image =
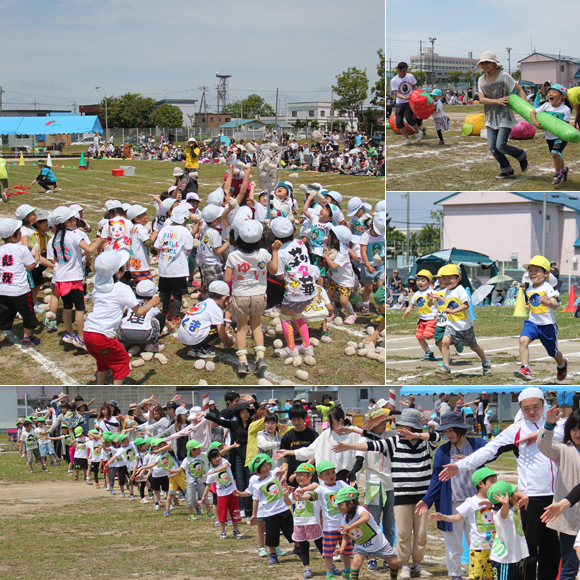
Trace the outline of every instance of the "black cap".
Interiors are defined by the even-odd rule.
[[[117,406],[117,402],[115,400],[111,400],[106,404],[111,405],[116,407]]]
[[[178,407],[177,403],[173,401],[169,401],[171,402],[168,402],[165,408],[167,409],[171,408],[175,408],[174,409]]]

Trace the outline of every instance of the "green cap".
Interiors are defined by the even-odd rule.
[[[331,462],[327,460],[326,460],[317,464],[316,468],[316,472],[319,474],[326,470],[332,469],[336,469],[335,465]]]
[[[166,443],[166,440],[162,438],[153,438],[153,439],[151,442],[151,446],[154,447],[155,447],[163,443]]]
[[[106,443],[111,442],[113,433],[112,433],[108,431],[104,431],[103,434],[103,438]]]
[[[154,437],[150,436],[145,439],[145,443],[149,446],[151,446],[152,442],[154,439]]]
[[[43,417],[38,417],[37,421],[40,422],[45,422],[45,418]]]
[[[98,429],[91,429],[90,428],[89,433],[98,435],[100,433]]]
[[[303,472],[304,473],[314,474],[316,470],[314,466],[307,462],[303,462],[305,463],[302,463],[296,468],[295,473]]]
[[[499,503],[497,499],[496,500],[494,496],[499,494],[503,495],[508,494],[506,495],[510,496],[517,490],[517,486],[508,483],[500,480],[490,486],[487,493],[488,500],[493,504]]]
[[[260,453],[251,460],[248,467],[251,473],[257,474],[260,467],[265,463],[272,463],[272,459],[266,454]]]
[[[497,473],[490,469],[491,468],[483,467],[474,472],[472,476],[472,483],[474,487],[477,487],[477,484],[488,477],[496,475],[497,477]]]
[[[135,446],[138,447],[142,445],[147,443],[148,442],[144,439],[140,437],[138,438],[136,438],[134,442]]]
[[[193,439],[191,440],[189,440],[186,445],[186,450],[188,451],[191,449],[196,449],[201,448],[202,445],[197,440]]]
[[[116,437],[117,441],[120,442],[121,442],[128,438],[128,435],[126,434],[118,434]]]
[[[83,434],[84,432],[83,428],[81,426],[77,426],[74,430],[74,435],[78,437],[79,436]]]
[[[338,504],[344,502],[351,501],[358,498],[359,494],[358,490],[352,487],[343,487],[337,492],[333,503]]]
[[[30,422],[32,422],[35,417],[31,416],[27,416],[25,420],[26,420]]]
[[[217,449],[223,444],[218,441],[213,441],[209,446],[207,451],[209,452],[210,450],[215,449]]]

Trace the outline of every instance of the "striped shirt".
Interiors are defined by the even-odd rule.
[[[432,457],[436,450],[441,437],[438,432],[430,432],[428,441],[419,439],[414,446],[408,441],[402,440],[399,436],[389,437],[383,440],[367,441],[368,451],[377,451],[389,456],[391,463],[392,480],[394,485],[395,505],[401,505],[414,504],[420,501],[428,491],[432,473]]]

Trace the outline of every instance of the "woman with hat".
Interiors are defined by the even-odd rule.
[[[514,171],[506,156],[508,155],[516,159],[519,163],[522,174],[528,170],[528,161],[526,152],[508,144],[508,139],[512,129],[517,123],[514,112],[508,105],[508,97],[515,89],[523,99],[527,100],[526,94],[513,77],[504,71],[495,54],[490,51],[486,51],[481,54],[480,59],[476,66],[484,71],[478,82],[480,102],[484,105],[485,121],[489,150],[500,165],[500,173],[495,178],[503,179],[515,176]]]
[[[199,159],[200,149],[195,138],[191,136],[188,140],[188,145],[185,151],[185,156],[186,160],[185,167],[185,171],[188,173],[199,172]]]
[[[433,472],[427,493],[417,504],[416,511],[419,515],[425,515],[434,502],[436,511],[446,515],[456,515],[458,506],[464,501],[477,493],[471,481],[474,469],[461,472],[461,479],[456,478],[443,482],[439,480],[439,474],[445,465],[459,460],[469,455],[486,444],[484,439],[477,437],[467,437],[469,426],[464,421],[461,412],[454,411],[443,414],[441,418],[441,424],[434,429],[442,434],[449,440],[438,448],[435,454],[433,464]],[[446,549],[446,563],[449,577],[455,580],[462,577],[461,558],[463,550],[462,543],[463,534],[469,546],[470,526],[467,518],[458,523],[437,522],[437,526],[443,533]]]

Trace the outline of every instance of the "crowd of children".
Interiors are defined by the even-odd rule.
[[[278,316],[287,346],[275,350],[275,356],[313,356],[308,324],[322,323],[322,337],[330,342],[327,324],[345,310],[345,325],[358,320],[352,304],[361,304],[363,315],[370,315],[370,293],[375,292],[378,330],[365,340],[376,343],[384,324],[384,240],[386,212],[384,200],[374,208],[353,196],[342,213],[343,196],[318,184],[309,185],[301,208],[291,182],[279,182],[272,192],[256,193],[249,166],[238,167],[232,162],[221,186],[207,196],[207,205],[200,211],[200,195],[190,190],[182,199],[182,188],[174,185],[154,200],[155,218],[150,224],[147,207],[108,199],[93,242],[87,237],[92,228],[83,218],[83,208],[77,204],[57,207],[51,213],[24,203],[15,210],[16,219],[0,220],[0,235],[5,242],[0,251],[0,331],[10,330],[17,315],[25,322],[22,346],[37,346],[41,340],[31,333],[39,324],[35,316],[45,310],[42,300],[52,293],[43,325],[54,331],[59,300],[62,299],[63,342],[88,351],[97,361],[97,384],[103,384],[110,370],[117,385],[130,373],[128,349],[135,345],[158,354],[165,346],[158,341],[163,332],[175,332],[191,358],[215,358],[218,341],[231,348],[235,343],[240,377],[253,372],[262,376],[267,367],[262,317],[265,312]],[[200,289],[198,302],[182,315],[182,301],[192,284]],[[45,269],[52,268],[52,287],[39,296]],[[255,365],[248,361],[248,337],[254,340]],[[92,312],[85,317],[87,301],[92,301]],[[157,260],[158,280],[154,279],[153,260]],[[94,283],[92,294],[88,291],[87,281]],[[235,339],[229,327],[236,325]],[[301,344],[294,339],[297,330]]]

